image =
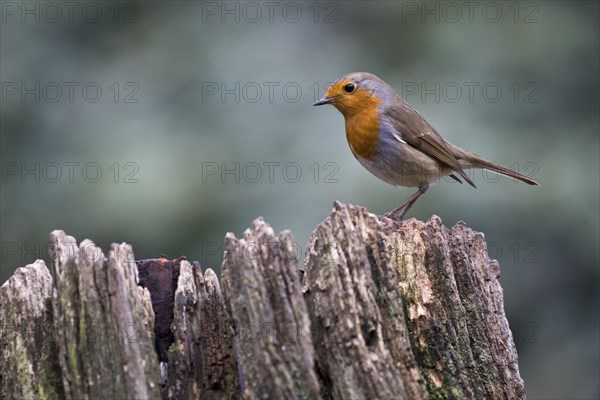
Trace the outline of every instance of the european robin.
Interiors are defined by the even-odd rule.
[[[417,187],[418,191],[411,196],[387,215],[395,219],[402,219],[416,200],[428,190],[430,184],[447,175],[461,183],[461,177],[473,187],[475,185],[464,170],[471,168],[480,168],[490,170],[505,176],[512,177],[531,185],[540,185],[535,180],[478,156],[448,142],[415,110],[385,82],[373,74],[364,72],[346,74],[329,86],[324,96],[313,105],[332,104],[344,115],[346,138],[353,154],[362,165],[373,174],[384,181],[396,186]]]

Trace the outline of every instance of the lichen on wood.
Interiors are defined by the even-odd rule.
[[[52,332],[53,332],[50,299],[52,291],[52,278],[43,260],[38,260],[33,263],[17,269],[11,278],[0,287],[0,365],[0,399],[30,399],[34,398],[59,399],[64,397],[61,375],[58,369],[58,354]]]
[[[364,208],[335,202],[333,211],[314,231],[306,247],[304,281],[298,276],[298,248],[287,230],[278,235],[259,217],[239,240],[232,233],[226,235],[221,284],[211,269],[202,272],[199,265],[182,258],[167,261],[166,257],[134,262],[130,245],[113,243],[107,257],[88,239],[80,243],[60,230],[51,234],[50,272],[41,260],[18,270],[0,289],[0,363],[0,398],[81,399],[103,398],[246,399],[278,398],[293,399],[524,399],[514,342],[504,313],[499,264],[488,257],[484,237],[461,223],[447,229],[437,216],[423,222],[412,219],[400,223],[368,213]]]
[[[78,247],[74,238],[61,231],[55,231],[50,234],[52,268],[54,283],[52,298],[54,337],[57,342],[62,379],[66,398],[71,399],[115,398],[160,398],[160,381],[158,363],[152,340],[147,329],[148,313],[147,299],[137,286],[137,272],[131,247],[125,244],[113,244],[107,258],[90,240],[84,240]]]
[[[314,353],[309,330],[309,320],[305,303],[300,290],[296,247],[289,232],[283,232],[277,237],[271,227],[260,218],[253,222],[251,229],[246,230],[243,239],[238,239],[232,234],[227,234],[225,240],[226,251],[223,262],[222,275],[225,296],[236,334],[238,358],[245,388],[244,395],[248,398],[314,399],[319,396],[319,390],[314,368]]]
[[[333,212],[315,231],[307,247],[305,282],[303,288],[308,306],[319,371],[323,382],[331,388],[332,398],[419,398],[442,399],[469,398],[512,399],[524,398],[523,382],[518,373],[517,355],[510,329],[504,313],[498,262],[489,259],[483,237],[460,222],[450,230],[435,216],[425,222],[412,219],[399,223],[386,218],[381,219],[362,208],[335,203]]]
[[[230,324],[217,276],[211,269],[207,269],[203,275],[197,263],[191,264],[185,260],[181,260],[178,279],[174,299],[174,317],[172,325],[174,341],[170,348],[168,356],[168,398],[183,399],[236,399],[241,397],[234,348],[233,330]]]

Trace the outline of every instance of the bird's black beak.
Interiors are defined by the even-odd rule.
[[[313,104],[313,106],[318,106],[332,103],[334,101],[334,97],[324,97],[322,98]]]

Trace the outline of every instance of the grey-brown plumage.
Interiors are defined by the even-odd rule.
[[[318,101],[315,105],[332,104],[344,115],[346,124],[346,134],[351,150],[360,163],[372,173],[381,179],[393,185],[420,188],[417,192],[389,214],[402,218],[418,197],[427,191],[430,184],[448,175],[461,183],[461,178],[475,188],[474,183],[464,171],[470,168],[483,168],[521,181],[531,185],[540,185],[537,181],[465,150],[446,141],[429,123],[386,83],[376,76],[369,73],[360,72],[346,75],[336,81],[328,88],[324,98]]]

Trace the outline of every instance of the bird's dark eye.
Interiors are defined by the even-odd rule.
[[[344,90],[346,93],[350,93],[354,92],[355,88],[355,85],[353,83],[349,83],[344,86]]]

